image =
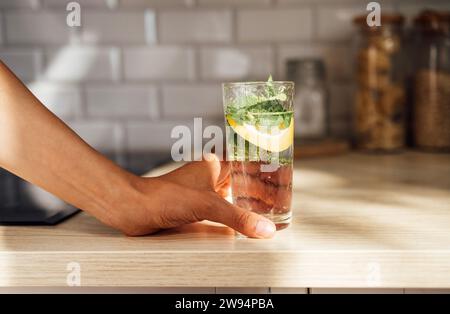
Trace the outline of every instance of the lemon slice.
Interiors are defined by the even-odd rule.
[[[270,129],[266,130],[260,130],[253,125],[247,124],[240,125],[235,122],[231,117],[227,117],[227,121],[231,127],[236,133],[249,142],[265,150],[272,152],[280,152],[287,149],[293,144],[294,130],[294,120],[292,117],[288,127],[283,129],[275,128]]]

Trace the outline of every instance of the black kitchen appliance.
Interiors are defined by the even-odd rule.
[[[0,224],[5,225],[54,225],[71,216],[78,212],[78,209],[64,202],[47,192],[0,168]]]
[[[59,223],[77,213],[79,210],[40,188],[25,181],[7,171],[0,168],[0,225],[54,225]],[[136,174],[141,174],[170,160],[167,154],[143,153],[139,154],[132,154],[125,157],[122,156],[119,163],[130,171]]]

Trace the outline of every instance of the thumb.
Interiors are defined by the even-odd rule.
[[[251,211],[243,209],[228,202],[213,192],[210,192],[206,198],[206,205],[199,208],[201,212],[197,215],[205,219],[217,222],[224,224],[249,237],[258,238],[271,238],[275,234],[276,228],[274,223],[268,219]]]

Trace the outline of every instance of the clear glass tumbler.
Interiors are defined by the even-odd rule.
[[[272,81],[270,78],[268,82],[255,82],[227,83],[223,84],[223,95],[227,142],[227,158],[231,163],[231,185],[232,199],[234,204],[262,215],[273,221],[276,225],[278,230],[285,228],[290,224],[292,214],[291,209],[293,166],[294,117],[293,110],[294,82]]]

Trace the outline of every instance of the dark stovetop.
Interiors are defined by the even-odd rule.
[[[27,225],[54,225],[77,213],[79,210],[64,202],[47,192],[35,186],[0,168],[0,224]],[[138,153],[118,156],[109,156],[123,167],[132,172],[139,175],[144,173],[170,160],[169,154],[155,153]]]

